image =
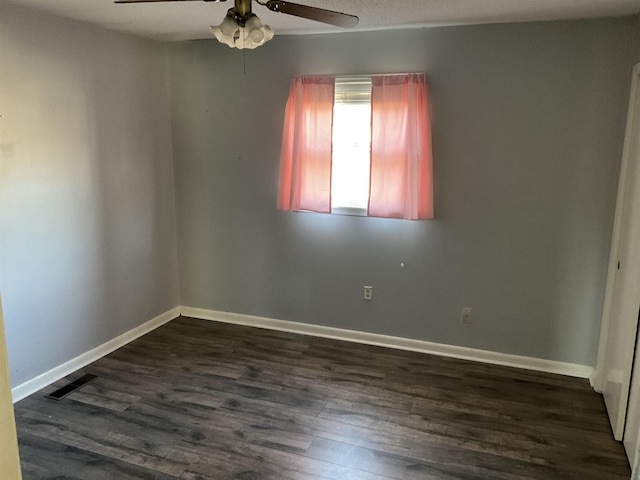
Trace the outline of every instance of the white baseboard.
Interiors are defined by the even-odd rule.
[[[187,317],[289,332],[398,349],[418,352],[499,365],[564,375],[581,378],[590,378],[594,371],[593,367],[583,365],[522,356],[430,342],[426,341],[337,328],[267,318],[247,315],[180,306],[180,314]]]
[[[62,378],[95,361],[181,315],[201,319],[288,332],[411,351],[487,363],[590,379],[595,371],[589,366],[502,353],[379,334],[247,315],[180,306],[166,312],[135,328],[12,389],[13,403],[17,402]]]
[[[42,374],[12,389],[13,403],[17,402],[58,380],[99,359],[145,334],[174,319],[180,315],[180,308],[176,307],[125,333]]]

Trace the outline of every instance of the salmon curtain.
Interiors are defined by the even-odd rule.
[[[385,75],[372,77],[372,88],[371,103],[372,111],[371,168],[369,210],[370,216],[416,220],[434,218],[433,199],[432,156],[430,113],[425,74],[408,74],[406,75]]]
[[[335,77],[327,76],[305,76],[293,78],[291,85],[286,108],[281,151],[279,184],[277,206],[280,210],[306,210],[325,213],[331,213],[331,177],[333,109],[335,86]]]

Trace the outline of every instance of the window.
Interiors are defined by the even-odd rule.
[[[354,78],[337,78],[335,82],[332,139],[331,202],[331,213],[366,215],[369,196],[370,166],[371,126],[371,77],[356,77]]]
[[[278,197],[278,208],[284,210],[307,210],[325,213],[352,212],[389,218],[421,219],[433,217],[433,204],[431,138],[425,74],[375,75],[368,78],[296,77],[292,82],[286,109],[282,143]]]

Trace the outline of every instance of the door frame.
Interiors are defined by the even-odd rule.
[[[640,132],[640,63],[634,66],[633,70],[622,158],[621,162],[614,221],[610,251],[605,294],[602,316],[600,340],[596,367],[591,380],[594,389],[601,393],[604,389],[607,349],[612,318],[614,313],[614,293],[624,285],[632,290],[633,294],[623,296],[621,309],[630,308],[634,305],[637,313],[637,299],[640,295],[640,282],[636,285],[625,285],[623,276],[618,275],[623,233],[627,232],[629,236],[640,235],[640,219],[630,224],[629,230],[624,230],[627,226],[623,221],[626,209],[632,204],[631,191],[635,196],[640,195],[640,188],[630,189],[630,183],[634,181],[640,183],[632,178],[630,172],[640,171],[640,155],[636,154],[635,146],[640,139],[634,138],[634,132]],[[631,378],[627,378],[623,378],[622,397],[621,404],[624,404],[617,425],[612,425],[616,440],[622,440]],[[634,257],[640,255],[640,249],[634,249]],[[633,366],[633,351],[630,360]]]
[[[0,297],[0,446],[0,478],[11,480],[21,480],[21,469],[19,457],[16,428],[12,398],[5,338],[2,311],[2,302]]]

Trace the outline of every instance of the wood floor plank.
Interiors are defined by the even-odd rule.
[[[38,412],[31,412],[22,416],[23,423],[29,426],[30,434],[46,439],[55,438],[58,443],[69,447],[73,447],[109,458],[113,458],[121,461],[167,474],[176,476],[180,476],[187,466],[184,461],[176,461],[175,456],[170,455],[172,451],[169,443],[160,443],[149,438],[127,435],[90,426],[74,423]]]
[[[24,462],[36,465],[42,470],[56,474],[55,478],[68,478],[67,474],[73,478],[97,480],[138,480],[147,478],[157,480],[177,480],[177,477],[137,466],[114,458],[92,453],[87,450],[65,445],[56,441],[28,434],[22,434],[19,439],[20,455],[24,458]]]
[[[622,445],[613,439],[601,395],[595,394],[586,380],[301,335],[180,317],[14,405],[25,480],[61,479],[258,480],[615,480],[628,479],[631,473]],[[96,379],[57,402],[43,396],[85,374],[97,375]]]

